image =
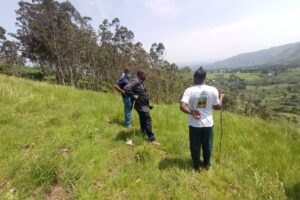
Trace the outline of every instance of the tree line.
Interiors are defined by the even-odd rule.
[[[53,0],[33,0],[30,2],[19,1],[19,7],[16,11],[17,28],[16,33],[9,33],[16,41],[7,40],[5,36],[6,32],[4,28],[0,27],[0,63],[12,66],[24,66],[25,61],[29,61],[39,68],[43,78],[64,85],[68,85],[80,88],[107,91],[112,89],[112,85],[125,67],[129,67],[133,73],[139,69],[144,69],[148,75],[148,80],[146,84],[152,100],[156,102],[163,102],[168,103],[177,102],[180,95],[177,91],[182,91],[190,81],[188,78],[183,81],[184,73],[174,64],[169,63],[165,58],[165,46],[161,43],[153,43],[148,53],[143,47],[142,42],[135,42],[133,31],[122,25],[119,19],[115,18],[110,21],[106,19],[99,25],[98,30],[94,30],[90,23],[92,19],[90,17],[82,16],[78,10],[68,1],[61,2]]]

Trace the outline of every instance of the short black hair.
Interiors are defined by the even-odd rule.
[[[137,75],[138,77],[142,75],[146,74],[146,72],[144,70],[140,69],[137,71]]]
[[[203,82],[205,80],[206,76],[206,72],[202,67],[202,66],[198,68],[194,73],[194,79],[200,82]]]
[[[125,67],[124,69],[124,73],[126,73],[126,74],[130,73],[130,71],[129,67]]]

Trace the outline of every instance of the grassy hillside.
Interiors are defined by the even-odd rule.
[[[121,98],[116,95],[77,90],[73,88],[49,85],[0,75],[0,199],[147,199],[300,199],[300,136],[299,129],[284,123],[276,122],[265,122],[258,118],[248,118],[223,112],[224,122],[224,137],[221,155],[218,148],[220,136],[219,117],[216,111],[215,116],[215,138],[212,167],[210,171],[201,173],[196,173],[192,170],[189,152],[187,119],[185,115],[180,112],[177,105],[172,106],[158,105],[152,110],[153,128],[162,147],[150,146],[139,134],[134,137],[135,148],[124,145],[125,138],[133,135],[133,128],[129,129],[122,128],[122,105]],[[138,123],[137,114],[133,119]]]

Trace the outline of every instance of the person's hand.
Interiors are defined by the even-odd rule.
[[[222,98],[223,99],[225,95],[226,94],[222,93],[220,95],[220,100]]]
[[[224,93],[221,93],[219,98],[220,102],[221,106],[225,95]]]
[[[137,100],[139,96],[137,95],[133,95],[133,97],[136,101]]]
[[[197,110],[191,110],[191,115],[196,119],[200,119],[201,115],[199,111]]]

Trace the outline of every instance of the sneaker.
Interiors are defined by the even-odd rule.
[[[131,139],[129,139],[126,141],[126,145],[133,146],[133,143]]]
[[[155,140],[148,142],[153,145],[159,146],[161,144],[159,143]]]

